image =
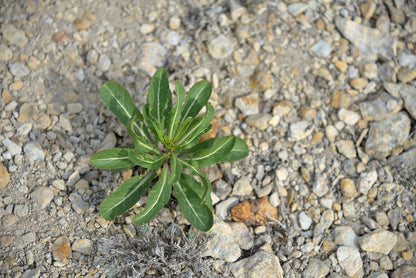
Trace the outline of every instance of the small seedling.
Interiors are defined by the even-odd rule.
[[[163,68],[154,73],[147,96],[147,101],[141,112],[134,104],[131,96],[127,90],[119,84],[113,81],[108,81],[101,87],[100,92],[106,107],[113,112],[126,127],[129,134],[134,139],[134,147],[121,147],[104,150],[97,153],[91,157],[91,164],[98,168],[115,171],[122,171],[137,165],[147,169],[143,175],[129,178],[113,193],[102,201],[100,208],[100,213],[106,220],[112,220],[133,206],[147,190],[152,185],[146,207],[132,218],[135,224],[141,224],[146,223],[153,219],[169,200],[173,189],[174,194],[180,205],[184,215],[191,225],[200,230],[205,231],[209,230],[213,224],[213,219],[210,181],[199,168],[221,162],[227,162],[242,159],[248,155],[248,148],[245,141],[235,136],[217,137],[200,142],[200,138],[212,128],[211,121],[214,114],[213,106],[208,101],[211,94],[211,84],[207,81],[201,81],[195,84],[185,96],[185,90],[180,82],[176,82],[176,104],[172,108],[172,97],[166,72]],[[204,106],[207,110],[203,116],[197,116]]]

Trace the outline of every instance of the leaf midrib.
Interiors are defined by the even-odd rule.
[[[233,139],[231,136],[230,139],[227,140],[213,152],[211,152],[208,154],[204,156],[193,158],[191,159],[196,160],[202,160],[215,154],[226,144],[228,143],[228,141]]]
[[[187,197],[184,191],[183,190],[181,185],[177,182],[176,184],[178,188],[181,192],[184,198],[187,203],[189,208],[193,211],[194,215],[196,215],[199,220],[200,224],[203,225],[204,223],[201,218],[200,218],[198,213],[194,210],[192,204],[191,206],[191,202],[189,202]]]

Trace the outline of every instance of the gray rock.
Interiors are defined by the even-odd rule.
[[[208,42],[207,48],[210,55],[215,59],[225,59],[229,57],[233,51],[234,47],[234,45],[231,40],[224,36],[224,35],[220,35],[216,37],[215,37]]]
[[[72,187],[77,182],[80,180],[80,175],[78,171],[74,171],[69,177],[67,182],[67,186]]]
[[[299,224],[302,230],[308,230],[310,227],[312,223],[312,218],[307,215],[304,211],[301,211],[298,216]]]
[[[399,56],[398,62],[399,61],[400,66],[405,67],[416,68],[416,55],[413,54],[403,53]]]
[[[235,235],[230,225],[226,223],[221,221],[214,224],[210,231],[213,237],[206,243],[206,249],[202,256],[209,256],[217,259],[221,259],[227,262],[233,262],[237,260],[240,256],[241,252],[240,248],[238,244],[235,240]]]
[[[396,97],[384,92],[370,96],[367,100],[360,103],[359,105],[362,115],[364,119],[370,121],[375,120],[379,121],[392,115],[396,113],[401,110],[403,106],[403,102],[400,97]]]
[[[316,175],[314,181],[312,190],[318,197],[322,197],[323,196],[329,191],[329,187],[328,184],[329,182],[326,175],[324,174],[320,174],[322,175]]]
[[[77,239],[72,245],[71,249],[74,251],[81,253],[85,255],[91,255],[91,254],[93,250],[93,242],[89,239]]]
[[[347,275],[351,277],[352,276],[359,272],[363,265],[363,263],[359,252],[357,248],[346,246],[342,246],[337,249],[337,258],[340,265],[345,271]]]
[[[32,200],[34,203],[34,204],[37,209],[44,209],[49,205],[52,200],[54,196],[53,191],[51,190],[47,187],[42,186],[37,188],[36,188],[32,194],[31,195]]]
[[[388,278],[390,277],[386,274],[381,272],[376,272],[371,274],[366,278]]]
[[[339,152],[343,155],[348,158],[354,158],[358,155],[356,155],[355,145],[353,141],[351,140],[340,140],[335,143]]]
[[[219,203],[215,206],[216,214],[221,220],[226,219],[231,208],[239,203],[239,201],[237,197],[231,197]]]
[[[0,61],[7,61],[11,59],[13,55],[13,53],[6,45],[2,44],[0,46]]]
[[[375,60],[379,57],[388,59],[392,59],[396,55],[397,39],[395,36],[389,34],[385,34],[380,31],[376,29],[370,28],[350,20],[343,19],[338,17],[335,21],[337,27],[340,31],[344,37],[345,37],[356,46],[361,50],[361,56],[369,60]]]
[[[288,133],[288,140],[293,142],[294,141],[299,141],[306,138],[310,135],[311,135],[313,131],[315,126],[313,122],[311,122],[304,120],[300,120],[302,121],[295,121],[290,123],[290,125]]]
[[[35,141],[31,141],[24,146],[24,150],[26,157],[26,158],[32,165],[35,161],[39,160],[43,161],[45,156],[44,152],[40,144],[39,143]]]
[[[262,277],[279,278],[283,278],[283,271],[278,258],[274,255],[267,252],[263,250],[260,250],[252,256],[248,258],[243,259],[231,265],[231,271],[233,275],[237,278],[249,278]]]
[[[338,117],[346,124],[351,126],[356,124],[359,120],[360,119],[360,115],[357,113],[353,111],[345,109],[346,108],[341,108],[338,112]]]
[[[25,271],[21,277],[22,278],[36,278],[40,277],[41,271],[40,269],[29,269]]]
[[[405,166],[411,168],[415,168],[416,166],[416,148],[413,148],[400,154],[395,156],[390,157],[388,161],[391,166],[398,167]]]
[[[401,96],[404,101],[404,107],[413,118],[414,119],[416,119],[416,87],[406,84],[401,83],[397,84],[393,83],[388,83],[386,84],[385,85],[386,89],[390,89],[393,93],[397,93]]]
[[[358,239],[358,243],[362,249],[368,252],[376,252],[384,254],[388,254],[396,244],[397,238],[396,234],[386,230],[382,230],[380,231],[375,231],[368,234],[364,235]]]
[[[242,114],[246,116],[255,115],[259,113],[259,104],[258,95],[257,93],[253,93],[248,95],[247,95],[236,98],[235,102],[235,106],[242,112]]]
[[[329,272],[330,270],[328,266],[323,262],[317,259],[311,258],[307,267],[304,271],[302,275],[303,278],[322,278],[326,276]]]
[[[249,196],[253,190],[251,186],[251,180],[247,177],[245,176],[236,181],[236,182],[233,187],[232,195],[239,196]]]
[[[15,62],[17,63],[12,63],[9,68],[11,73],[15,76],[18,77],[23,77],[29,74],[29,70],[23,62]]]
[[[179,35],[176,31],[170,30],[166,30],[162,35],[161,40],[162,38],[162,42],[168,45],[174,46],[178,45],[181,39]]]
[[[21,47],[25,46],[28,41],[28,40],[24,32],[24,31],[15,28],[12,24],[4,23],[1,26],[1,30],[3,38],[11,44]]]
[[[262,114],[258,114],[249,116],[245,119],[246,123],[261,130],[265,130],[269,126],[269,121],[270,121],[272,117],[270,114],[264,113],[260,113]]]
[[[99,69],[103,71],[107,71],[110,67],[111,65],[111,61],[107,54],[102,54],[99,59],[98,61],[98,65],[97,65]]]
[[[71,201],[71,205],[75,212],[82,214],[86,213],[89,208],[89,207],[88,203],[84,202],[79,194],[75,193],[71,193],[73,194],[70,194],[69,199]]]
[[[370,127],[368,136],[367,140],[365,144],[365,149],[366,153],[373,157],[380,159],[384,158],[390,155],[391,151],[400,146],[404,144],[407,139],[409,135],[410,129],[410,120],[406,112],[399,112],[379,122],[370,123]]]
[[[139,68],[150,76],[153,76],[157,69],[163,67],[167,61],[168,53],[167,49],[158,43],[150,42],[152,43],[145,43],[141,45],[139,62],[138,65]]]
[[[295,3],[293,3],[288,6],[288,10],[292,15],[296,16],[301,13],[302,13],[308,9],[309,5],[307,3],[297,2]]]
[[[335,243],[341,246],[346,246],[358,248],[359,246],[357,242],[358,238],[354,231],[351,227],[347,226],[340,226],[335,228],[333,233],[334,239],[334,243]]]
[[[329,57],[331,52],[331,46],[328,42],[324,40],[320,40],[312,47],[312,51],[317,55],[321,57]]]
[[[12,141],[6,138],[2,142],[3,144],[7,149],[13,156],[20,154],[22,150],[22,148]]]
[[[358,183],[358,191],[363,194],[367,194],[373,185],[377,180],[377,171],[375,170],[372,171],[367,173],[361,173],[357,183]]]
[[[29,211],[29,207],[25,204],[18,204],[14,206],[14,214],[19,217],[22,217],[27,216]]]
[[[213,183],[214,187],[214,191],[217,196],[222,200],[223,200],[231,193],[232,189],[232,187],[226,182],[222,179],[219,180]]]
[[[249,230],[247,226],[243,223],[231,223],[230,225],[232,229],[233,233],[235,237],[235,240],[241,249],[245,250],[249,250],[253,246],[254,242],[254,238],[252,233]]]
[[[412,265],[403,265],[399,267],[391,274],[391,278],[412,278],[416,277],[416,266]]]

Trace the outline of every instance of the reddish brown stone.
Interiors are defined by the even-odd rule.
[[[53,247],[52,254],[55,261],[63,265],[68,263],[69,261],[69,257],[71,257],[72,253],[70,245],[70,243],[67,239],[65,236],[58,238],[55,242]]]
[[[238,204],[231,209],[231,215],[233,220],[237,222],[243,222],[247,225],[263,225],[267,222],[271,221],[278,219],[278,211],[277,207],[273,207],[270,203],[267,196],[260,199],[257,199],[249,202],[247,201]]]

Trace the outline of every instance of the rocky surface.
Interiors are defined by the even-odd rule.
[[[416,152],[416,4],[412,1],[238,1],[234,0],[172,1],[87,1],[5,1],[0,7],[0,221],[0,277],[173,277],[290,277],[415,277],[416,218],[415,178]],[[110,223],[99,216],[99,203],[129,176],[138,174],[140,169],[116,173],[94,169],[89,164],[89,157],[99,149],[133,144],[126,131],[104,106],[99,95],[99,88],[106,80],[114,80],[126,86],[138,107],[143,106],[151,75],[160,67],[167,68],[171,84],[179,79],[187,88],[202,78],[212,82],[216,133],[222,135],[234,134],[247,141],[250,151],[249,157],[239,162],[219,164],[206,170],[212,182],[216,223],[209,233],[203,235],[190,228],[174,199],[148,226],[132,225],[133,212],[147,202],[143,197],[132,210]],[[262,210],[258,200],[267,200],[267,210]]]

